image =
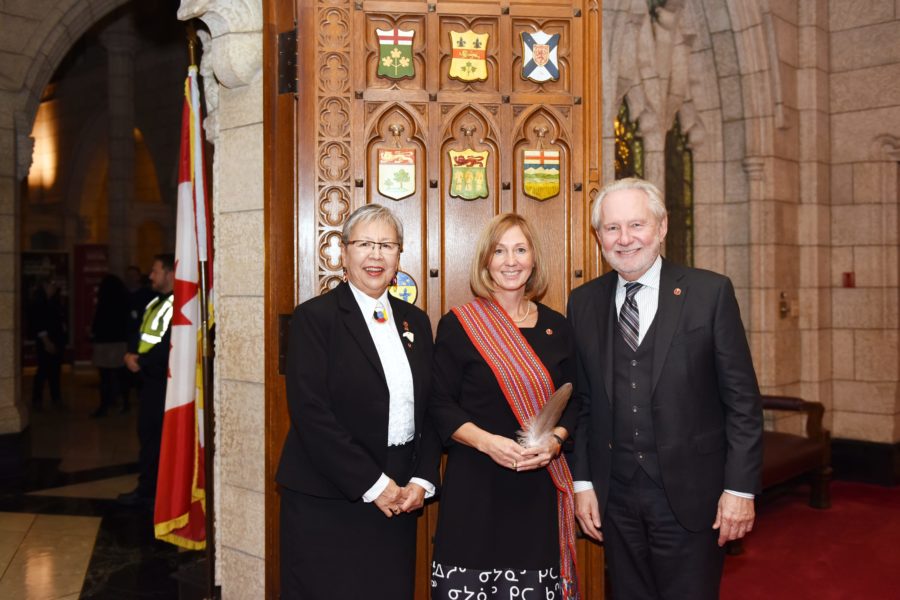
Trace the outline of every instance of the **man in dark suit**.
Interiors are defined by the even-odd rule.
[[[723,545],[750,532],[754,521],[754,495],[760,487],[762,416],[759,390],[733,286],[727,277],[707,271],[674,265],[658,255],[667,231],[667,214],[658,188],[641,179],[622,179],[606,186],[595,199],[591,218],[606,260],[615,270],[572,291],[567,314],[575,332],[578,356],[577,394],[582,406],[575,436],[575,465],[576,515],[585,534],[605,543],[614,600],[637,598],[717,599],[724,556]]]

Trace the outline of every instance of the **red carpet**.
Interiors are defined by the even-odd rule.
[[[900,599],[900,487],[887,488],[878,486],[834,481],[831,486],[832,508],[823,510],[809,508],[807,488],[799,486],[796,491],[763,506],[759,512],[754,530],[745,540],[743,555],[726,557],[721,593],[722,600],[790,600],[814,599],[819,600]]]

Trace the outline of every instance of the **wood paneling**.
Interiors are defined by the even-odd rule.
[[[277,367],[277,315],[338,283],[341,273],[338,249],[340,229],[350,212],[364,203],[377,202],[394,209],[405,225],[405,245],[400,268],[412,275],[419,287],[417,305],[428,312],[434,324],[452,307],[469,300],[468,270],[478,232],[493,215],[506,211],[520,212],[535,224],[554,278],[544,302],[562,312],[570,290],[600,272],[599,257],[589,228],[588,205],[600,186],[600,6],[597,0],[461,1],[457,2],[316,0],[266,0],[266,17],[267,395],[267,475],[271,482],[288,421],[281,376],[271,369]],[[416,193],[398,201],[381,195],[376,184],[379,148],[416,148]],[[522,77],[522,32],[538,30],[559,34],[559,80],[537,84]],[[489,152],[486,173],[489,197],[469,201],[450,196],[451,168],[448,151],[468,148]],[[521,163],[524,150],[540,146],[560,153],[560,194],[542,202],[524,193]],[[469,83],[449,76],[452,30],[488,33],[486,80]],[[396,28],[415,31],[413,50],[414,76],[396,81],[377,76],[379,50],[375,30]],[[298,18],[299,94],[283,96],[274,95],[274,34],[291,27],[295,13]],[[583,586],[589,599],[603,598],[602,549],[583,540],[578,543]],[[417,598],[427,599],[431,540],[436,520],[436,506],[429,507],[420,523]],[[267,596],[273,597],[277,588],[277,495],[273,484],[267,499]]]
[[[283,443],[289,426],[283,378],[279,373],[279,315],[290,314],[295,303],[295,252],[305,236],[299,236],[294,220],[300,216],[296,191],[298,187],[296,130],[298,113],[294,94],[278,94],[278,33],[294,29],[296,6],[294,0],[267,0],[264,4],[264,195],[265,283],[265,454],[266,483],[265,496],[265,598],[278,598],[279,594],[279,499],[275,482],[275,474]]]

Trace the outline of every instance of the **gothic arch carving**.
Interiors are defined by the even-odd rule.
[[[94,2],[73,2],[67,11],[51,11],[35,32],[28,47],[22,53],[33,58],[21,81],[12,83],[11,89],[20,89],[13,118],[16,133],[17,163],[17,177],[21,179],[26,176],[31,165],[33,142],[30,135],[42,94],[53,73],[74,43],[89,29],[106,15],[125,4],[128,0],[98,0]]]
[[[489,192],[488,196],[498,203],[501,177],[501,166],[500,145],[497,133],[499,128],[491,115],[480,110],[476,105],[461,105],[450,112],[440,133],[441,144],[440,165],[442,197],[447,197],[451,179],[451,166],[448,151],[453,150],[460,151],[470,148],[477,151],[489,151],[486,166],[486,179]]]
[[[425,137],[425,126],[421,121],[421,115],[403,103],[392,103],[383,105],[370,119],[366,135],[366,148],[365,157],[367,173],[366,181],[373,182],[367,188],[370,199],[379,197],[380,184],[378,174],[378,149],[397,148],[416,148],[415,169],[415,196],[424,197],[424,193],[427,188],[427,167],[429,163],[428,150]]]
[[[572,158],[573,154],[571,134],[563,124],[563,119],[550,107],[543,105],[535,105],[523,113],[516,123],[513,132],[513,158],[514,164],[518,164],[525,149],[532,149],[555,150],[559,152],[559,183],[560,189],[568,189],[572,180]],[[512,170],[514,182],[513,189],[522,190],[524,186],[520,169],[515,167]]]

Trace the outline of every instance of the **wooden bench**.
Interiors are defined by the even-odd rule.
[[[824,408],[821,403],[806,401],[796,397],[763,395],[762,400],[764,410],[801,412],[806,414],[806,427],[805,436],[785,432],[765,431],[763,437],[762,487],[765,491],[797,481],[805,481],[811,485],[809,505],[815,508],[829,508],[831,504],[829,488],[832,470],[830,463],[830,432],[822,427]]]

